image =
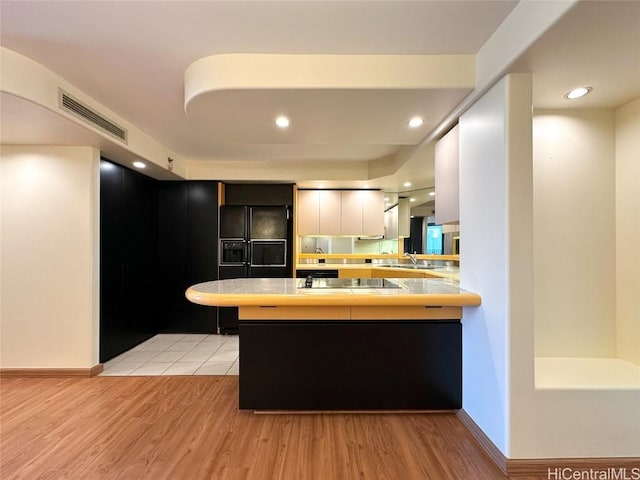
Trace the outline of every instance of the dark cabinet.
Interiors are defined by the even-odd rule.
[[[186,333],[216,333],[216,308],[194,304],[185,299],[185,291],[190,285],[217,279],[218,216],[218,186],[216,181],[183,181],[179,182],[160,182],[158,188],[158,301],[162,331]]]
[[[224,206],[220,208],[220,238],[227,239],[244,239],[246,235],[246,208],[243,206]]]
[[[217,181],[193,181],[161,182],[124,167],[103,160],[101,164],[100,187],[100,362],[106,361],[162,331],[189,333],[214,333],[216,329],[216,308],[191,304],[185,297],[185,290],[192,284],[217,279],[217,207]]]
[[[218,321],[217,308],[193,304],[186,299],[185,292],[190,285],[218,279],[218,181],[158,181],[124,167],[103,160],[101,164],[100,335],[100,362],[105,361],[129,349],[158,332],[216,333]],[[256,225],[273,223],[271,218],[287,210],[273,205],[291,205],[293,200],[293,185],[239,185],[227,186],[227,203],[245,211],[245,205],[256,205]],[[292,244],[291,220],[287,221],[279,231],[261,231],[261,238],[286,238],[288,245]],[[290,276],[290,268],[261,267],[259,276]],[[221,325],[231,331],[237,321],[236,308],[232,313],[222,312]],[[292,263],[292,250],[287,249],[287,266]],[[246,232],[243,222],[239,227],[242,232],[238,237],[243,237]],[[221,278],[228,278],[228,272],[224,272],[220,272]]]
[[[302,318],[294,320],[240,320],[240,349],[239,408],[255,410],[452,410],[462,408],[462,327],[459,320],[420,321],[399,319],[390,321],[309,321]]]
[[[296,278],[306,278],[310,276],[316,278],[339,278],[339,272],[336,268],[335,270],[296,270]]]
[[[129,349],[157,332],[155,301],[156,289],[157,215],[157,194],[154,180],[123,167],[105,161],[101,163],[100,216],[100,361],[103,362]]]
[[[293,205],[293,184],[227,184],[225,187],[225,205],[235,205],[242,206],[249,205],[270,206]]]

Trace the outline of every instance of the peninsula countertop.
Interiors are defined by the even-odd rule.
[[[409,278],[393,279],[401,288],[324,288],[320,289],[300,288],[304,283],[305,279],[281,278],[244,278],[240,279],[210,281],[191,286],[186,292],[186,296],[191,302],[203,305],[218,306],[263,306],[267,305],[282,306],[457,306],[480,306],[481,298],[478,294],[459,288],[456,282],[445,279],[423,279]]]

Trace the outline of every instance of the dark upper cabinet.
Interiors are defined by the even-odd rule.
[[[180,181],[178,182],[159,182],[158,189],[158,303],[161,313],[159,317],[163,331],[187,333],[216,333],[216,308],[193,304],[186,299],[185,292],[190,285],[217,279],[218,220],[217,181]]]
[[[225,184],[225,205],[272,206],[293,205],[293,184]]]
[[[230,238],[243,239],[246,235],[246,217],[247,211],[245,206],[222,206],[220,209],[220,238]]]

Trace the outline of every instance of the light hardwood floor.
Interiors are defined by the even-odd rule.
[[[58,379],[46,378],[1,378],[0,386],[0,479],[147,479],[196,480],[200,479],[287,480],[472,480],[493,480],[506,479],[492,463],[455,414],[295,414],[259,415],[237,409],[238,377],[233,376],[185,377],[107,377]]]

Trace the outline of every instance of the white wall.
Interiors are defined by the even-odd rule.
[[[640,365],[640,98],[617,109],[615,113],[616,183],[616,241],[617,297],[616,301],[617,311],[617,348],[619,357]]]
[[[534,301],[536,350],[544,349],[556,355],[615,355],[615,263],[614,184],[612,112],[607,111],[547,112],[532,119],[533,140],[534,230]],[[569,388],[535,389],[534,356],[531,346],[533,315],[525,322],[514,316],[510,320],[511,340],[511,394],[509,422],[510,441],[509,458],[635,457],[640,456],[640,389]],[[539,228],[548,218],[554,225],[553,232],[580,233],[584,238],[560,255],[542,248]],[[564,308],[563,315],[546,324],[540,313],[555,308],[552,302],[558,302]],[[511,283],[528,282],[527,274],[512,276]],[[561,292],[561,296],[546,297],[553,294],[550,284]],[[599,313],[600,317],[586,310],[585,305]],[[539,195],[550,189],[549,197]],[[606,242],[607,248],[601,248],[599,242]],[[547,210],[539,210],[546,201]],[[542,331],[550,337],[541,338]],[[554,203],[552,194],[559,195]],[[565,281],[557,282],[558,275]]]
[[[99,298],[99,151],[90,147],[16,147],[3,145],[1,149],[0,172],[1,199],[0,222],[0,261],[2,266],[0,276],[0,367],[5,368],[88,368],[98,364]]]
[[[509,456],[508,418],[509,414],[508,351],[508,266],[507,262],[508,236],[507,184],[508,180],[506,144],[507,79],[503,79],[461,117],[459,123],[460,235],[464,242],[460,257],[461,268],[460,275],[461,287],[481,294],[483,304],[478,308],[465,308],[463,316],[463,408],[501,451]]]
[[[563,110],[534,112],[533,123],[535,300],[535,356],[550,357],[616,357],[616,246],[614,116],[613,109],[601,110]]]
[[[536,390],[534,376],[534,313],[539,307],[534,301],[534,265],[539,259],[533,255],[533,178],[531,84],[528,75],[510,75],[498,83],[460,119],[460,230],[465,242],[461,252],[461,287],[481,294],[483,304],[477,308],[465,308],[463,318],[463,408],[507,458],[638,457],[640,452],[640,390],[568,389]],[[585,275],[580,265],[573,265],[577,277]]]

